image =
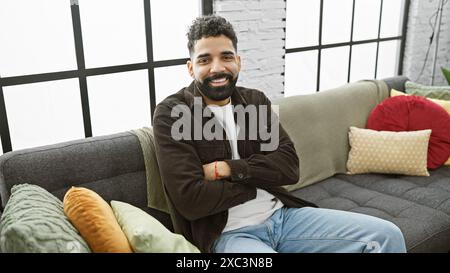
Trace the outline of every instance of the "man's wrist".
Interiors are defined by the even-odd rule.
[[[217,164],[217,172],[219,176],[220,179],[226,178],[230,177],[231,173],[231,170],[229,165],[224,161],[218,161]]]

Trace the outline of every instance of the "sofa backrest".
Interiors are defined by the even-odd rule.
[[[408,80],[410,79],[404,76],[395,76],[397,77],[392,77],[383,79],[383,80],[387,85],[390,92],[391,89],[395,89],[398,91],[405,92],[405,85],[406,81],[410,81]]]
[[[337,173],[345,173],[349,150],[348,131],[350,126],[365,128],[367,119],[371,111],[376,105],[389,96],[389,88],[384,81],[370,80],[347,84],[334,89],[322,91],[314,94],[294,96],[276,101],[279,106],[280,120],[294,143],[300,162],[300,179],[298,183],[285,187],[291,191],[315,183],[332,176]]]
[[[80,186],[92,189],[102,196],[106,201],[117,200],[129,203],[139,207],[147,206],[145,167],[141,148],[137,137],[129,131],[105,136],[94,137],[56,144],[10,152],[0,156],[0,191],[3,208],[9,198],[12,185],[26,183],[38,185],[46,189],[62,200],[65,193],[71,186]]]

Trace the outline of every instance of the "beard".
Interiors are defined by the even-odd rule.
[[[221,101],[226,99],[232,95],[234,91],[238,77],[237,75],[233,80],[233,75],[226,73],[219,73],[213,76],[205,78],[201,84],[198,80],[195,80],[196,85],[202,94],[208,98],[214,101]],[[220,86],[215,87],[210,85],[210,82],[216,79],[221,79],[219,78],[224,78],[229,81],[226,85]]]

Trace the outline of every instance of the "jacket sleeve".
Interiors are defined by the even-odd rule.
[[[234,183],[224,180],[210,181],[204,180],[203,165],[191,140],[175,140],[171,135],[171,129],[172,125],[176,120],[170,116],[170,111],[167,106],[161,106],[156,108],[154,119],[153,129],[156,145],[156,153],[163,184],[169,197],[177,211],[187,219],[191,221],[199,219],[223,211],[252,199],[256,198],[256,188],[253,186]]]
[[[244,159],[232,160],[225,160],[231,168],[231,181],[263,188],[294,184],[299,181],[299,160],[293,143],[279,121],[278,116],[273,110],[270,110],[267,118],[269,129],[272,124],[278,127],[279,136],[278,146],[275,150],[268,152],[255,153]],[[263,100],[262,104],[268,106],[268,109],[272,109],[271,105],[270,101],[266,96],[262,94]],[[260,144],[265,143],[270,141],[260,141]],[[273,117],[271,122],[271,115]]]

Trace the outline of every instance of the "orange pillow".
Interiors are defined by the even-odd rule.
[[[105,200],[93,191],[86,188],[78,187],[72,187],[65,195],[63,200],[64,208],[64,212],[86,241],[93,252],[112,253],[130,253],[132,250],[126,237],[118,223],[111,208]]]

